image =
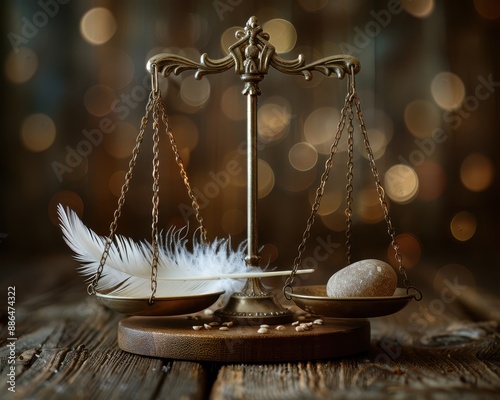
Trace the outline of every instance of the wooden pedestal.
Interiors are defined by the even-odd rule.
[[[192,325],[202,325],[212,320],[195,320],[178,317],[129,317],[119,322],[118,343],[121,350],[140,355],[183,360],[208,361],[238,363],[269,362],[300,361],[348,356],[366,351],[370,343],[370,325],[368,320],[361,319],[324,319],[324,325],[314,325],[309,331],[297,332],[292,324],[286,324],[283,331],[276,330],[274,326],[270,326],[268,333],[258,333],[259,326],[235,325],[225,332],[214,326],[211,330],[194,330]]]

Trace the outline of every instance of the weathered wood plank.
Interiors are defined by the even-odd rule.
[[[117,324],[121,317],[103,308],[92,298],[86,296],[84,287],[79,279],[69,279],[63,273],[54,279],[55,289],[35,291],[16,306],[16,393],[9,398],[28,399],[153,399],[157,398],[210,399],[325,399],[449,398],[482,399],[497,398],[500,391],[500,335],[495,311],[498,298],[486,297],[477,292],[470,296],[464,291],[456,292],[453,299],[440,293],[428,296],[422,303],[413,303],[402,312],[392,316],[372,320],[372,338],[369,352],[356,357],[333,360],[297,363],[217,365],[174,361],[133,355],[119,350],[116,344]],[[3,314],[0,332],[0,376],[4,377],[8,371],[7,320]],[[0,378],[0,398],[7,398],[7,380]]]
[[[76,286],[69,280],[56,291],[41,292],[16,305],[16,329],[15,354],[16,380],[15,393],[9,393],[7,379],[0,379],[0,398],[29,399],[136,399],[173,398],[200,399],[206,397],[208,389],[207,373],[201,364],[180,362],[136,356],[122,351],[116,345],[117,322],[123,317],[100,306],[95,299],[85,295],[80,281],[75,281]],[[3,318],[0,333],[0,375],[5,378],[10,366],[7,362],[10,350],[7,346],[7,321]]]
[[[439,297],[429,297],[426,302],[414,304],[403,312],[393,316],[372,320],[372,345],[369,352],[361,356],[338,360],[291,364],[245,365],[227,365],[222,367],[212,388],[211,399],[216,400],[231,398],[260,399],[337,399],[433,398],[456,397],[474,399],[498,398],[500,391],[500,338],[498,324],[494,321],[476,322],[464,321],[458,304],[437,304]]]

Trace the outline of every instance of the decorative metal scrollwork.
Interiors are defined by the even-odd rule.
[[[318,72],[328,76],[334,74],[340,79],[353,71],[356,75],[360,69],[360,64],[358,58],[348,55],[338,55],[327,57],[306,65],[305,57],[301,53],[295,60],[287,60],[278,56],[273,45],[269,43],[270,36],[262,28],[259,24],[256,17],[252,16],[247,22],[245,28],[236,32],[237,41],[228,48],[229,54],[221,59],[212,59],[205,53],[200,57],[200,62],[196,62],[181,56],[165,53],[156,55],[149,60],[147,66],[148,71],[152,73],[152,65],[156,65],[160,74],[166,77],[173,73],[177,75],[187,70],[195,70],[195,79],[201,79],[204,75],[224,72],[234,66],[236,74],[241,75],[244,81],[260,81],[267,72],[270,66],[283,73],[294,75],[303,75],[306,80],[312,79],[312,72]]]

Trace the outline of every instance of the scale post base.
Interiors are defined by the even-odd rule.
[[[215,321],[222,322],[231,321],[240,324],[253,325],[266,324],[270,325],[291,323],[293,319],[293,312],[280,304],[273,293],[265,289],[258,278],[249,278],[241,292],[233,293],[225,307],[214,311],[214,317]]]

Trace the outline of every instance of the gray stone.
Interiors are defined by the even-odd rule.
[[[393,296],[397,286],[397,276],[395,271],[392,266],[382,261],[374,259],[366,259],[351,264],[333,274],[327,284],[326,290],[329,297],[368,297]]]

